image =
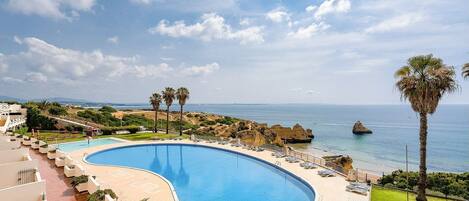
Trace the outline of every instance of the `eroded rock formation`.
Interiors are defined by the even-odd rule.
[[[371,130],[367,128],[359,121],[357,121],[354,125],[352,131],[355,134],[371,134],[372,132]]]

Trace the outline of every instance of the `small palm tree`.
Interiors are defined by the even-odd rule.
[[[38,108],[42,110],[48,110],[46,109],[50,106],[50,102],[46,101],[48,100],[44,100],[38,103]]]
[[[420,120],[420,130],[419,134],[420,148],[420,160],[419,171],[418,192],[417,201],[426,201],[425,190],[427,185],[426,162],[427,128],[427,115],[435,112],[442,97],[446,94],[455,91],[458,87],[454,78],[455,76],[455,72],[453,67],[446,66],[441,59],[433,57],[431,54],[427,55],[416,56],[408,59],[407,65],[400,68],[395,74],[395,76],[398,80],[396,84],[397,87],[401,93],[401,98],[409,101],[413,110],[419,114]]]
[[[169,109],[172,104],[173,101],[175,97],[175,91],[174,89],[170,87],[166,87],[164,91],[162,91],[162,96],[165,103],[167,107],[166,113],[167,113],[166,131],[166,135],[167,134],[169,133]]]
[[[180,107],[180,124],[179,122],[180,135],[182,135],[182,123],[183,111],[183,107],[188,99],[189,99],[189,94],[190,94],[188,89],[184,87],[181,87],[177,89],[176,93],[176,97],[178,100]]]
[[[462,69],[462,74],[464,78],[468,78],[469,76],[469,63],[468,63],[464,64],[464,65]]]
[[[150,95],[150,103],[152,106],[154,111],[155,111],[154,128],[154,132],[155,134],[158,130],[157,129],[158,116],[158,112],[160,105],[162,101],[162,96],[158,93],[153,93],[151,97]]]

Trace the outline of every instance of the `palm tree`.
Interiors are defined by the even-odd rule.
[[[158,93],[153,93],[151,97],[150,95],[150,103],[152,106],[154,111],[155,111],[154,128],[154,132],[155,134],[158,130],[157,129],[158,116],[158,112],[160,105],[162,101],[162,98],[160,94]]]
[[[169,132],[169,109],[172,104],[173,101],[175,97],[175,91],[174,89],[170,87],[166,87],[164,91],[162,91],[162,96],[167,107],[166,113],[167,113],[166,131],[166,134],[170,133]]]
[[[180,129],[180,136],[182,136],[182,123],[183,111],[183,107],[188,99],[189,99],[189,94],[190,94],[188,89],[184,87],[181,87],[177,89],[176,93],[176,97],[178,100],[180,107],[180,121],[179,125]]]
[[[468,63],[464,64],[464,65],[462,69],[462,74],[464,78],[468,78],[469,76],[469,63]]]
[[[395,76],[398,80],[396,84],[397,87],[401,93],[401,99],[409,101],[413,110],[419,114],[420,120],[420,129],[419,133],[420,149],[420,160],[419,171],[418,192],[417,201],[426,201],[425,190],[427,185],[426,162],[427,128],[427,115],[435,112],[439,102],[443,95],[450,93],[456,90],[458,86],[454,78],[455,74],[454,68],[445,65],[441,59],[433,57],[433,54],[417,56],[408,59],[407,65],[400,68],[395,74]]]
[[[42,100],[42,101],[38,103],[38,108],[42,110],[47,110],[47,108],[51,105],[49,104],[51,103],[46,100]]]

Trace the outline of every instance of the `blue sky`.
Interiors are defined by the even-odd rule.
[[[145,102],[150,94],[167,86],[177,87],[184,86],[191,89],[191,103],[319,103],[342,104],[394,104],[401,103],[394,84],[393,72],[405,63],[407,58],[415,55],[432,53],[457,69],[462,90],[445,98],[443,103],[469,103],[469,81],[464,81],[459,74],[461,66],[469,60],[469,3],[465,0],[442,1],[438,0],[415,1],[407,0],[302,0],[288,1],[232,0],[112,0],[1,0],[0,5],[0,94],[23,98],[60,97],[77,98],[98,101],[127,102]]]

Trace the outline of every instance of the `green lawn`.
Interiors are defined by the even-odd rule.
[[[401,191],[386,189],[377,186],[373,186],[371,194],[371,201],[406,201],[406,192],[402,191]],[[447,201],[444,199],[432,197],[427,196],[428,201]],[[417,200],[414,198],[417,196],[414,194],[409,194],[409,200],[413,201]]]
[[[67,134],[55,133],[45,132],[39,134],[39,139],[45,141],[50,144],[69,142],[84,140],[86,136],[81,134]],[[154,138],[161,138],[166,139],[179,137],[179,134],[165,134],[157,133],[159,134],[149,133],[139,133],[135,134],[130,134],[110,135],[106,135],[96,136],[93,138],[101,138],[114,137],[123,139],[128,140],[136,141],[141,140],[150,140]],[[190,136],[186,135],[183,135],[182,138],[187,138]],[[31,133],[27,133],[26,135],[31,136]]]

